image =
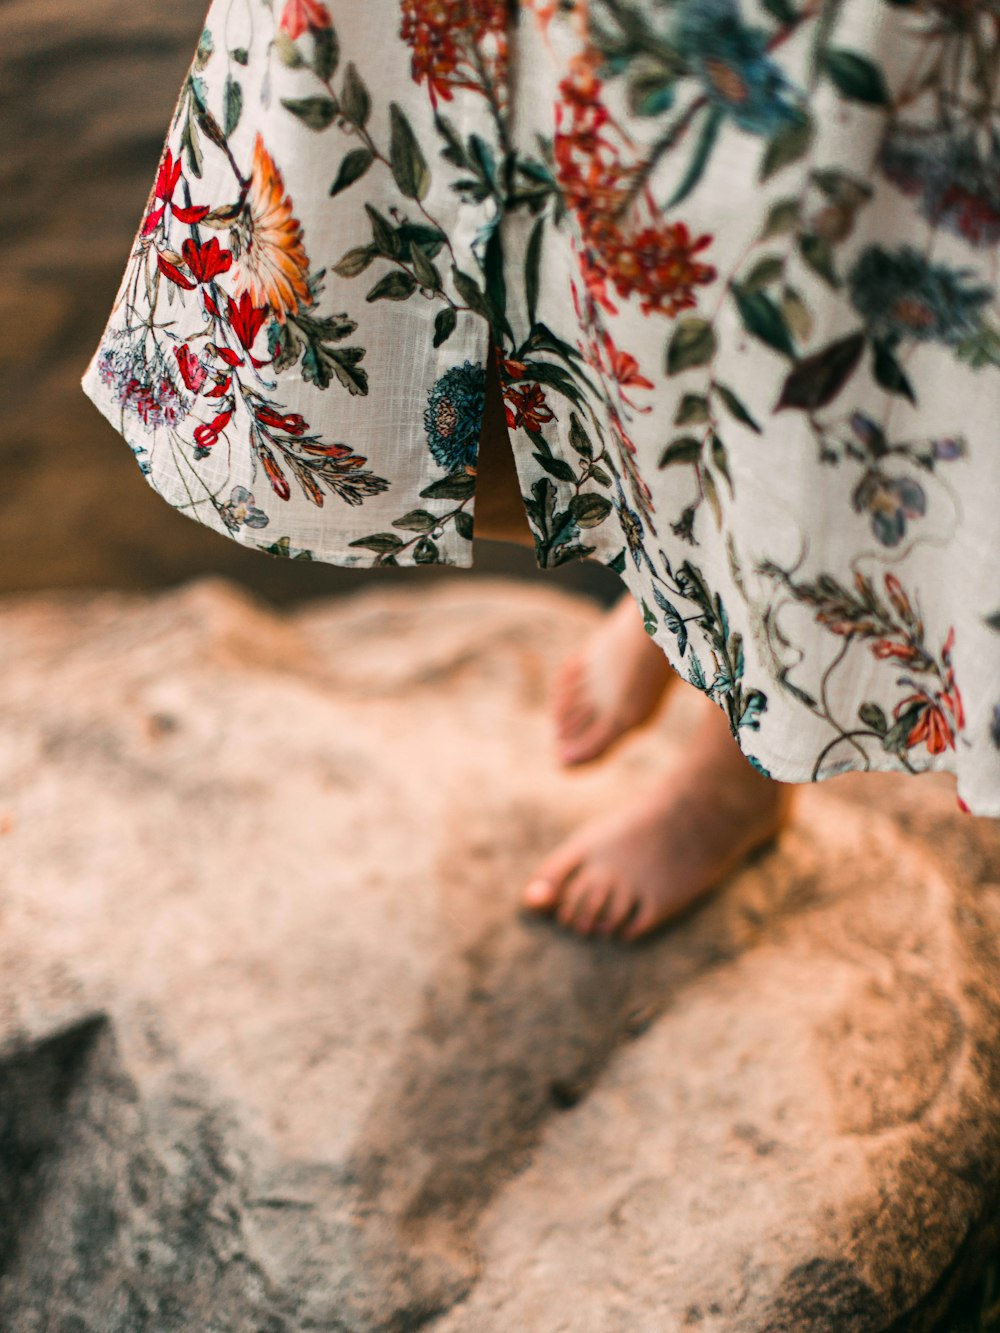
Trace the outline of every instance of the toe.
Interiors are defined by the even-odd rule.
[[[564,885],[556,913],[557,918],[563,926],[581,930],[581,921],[587,910],[587,906],[594,887],[593,878],[580,868]]]
[[[639,899],[633,912],[621,929],[621,937],[624,941],[633,942],[651,932],[659,922],[654,906],[643,899]]]
[[[611,886],[605,900],[597,926],[598,932],[603,935],[611,935],[617,932],[636,907],[636,897],[627,885],[619,883]]]
[[[559,885],[547,879],[535,878],[528,882],[523,891],[522,900],[525,906],[536,911],[552,911],[559,899]]]
[[[522,893],[522,903],[530,909],[544,912],[554,910],[559,903],[565,882],[579,863],[580,855],[573,843],[567,842],[560,846],[540,863]]]
[[[585,675],[583,660],[577,656],[565,662],[553,678],[551,689],[553,698],[557,699],[580,692],[583,687]]]
[[[560,711],[557,721],[557,733],[561,739],[587,731],[595,722],[595,714],[593,708],[589,704],[582,702],[570,706]]]
[[[560,748],[560,758],[564,764],[573,764],[582,763],[600,757],[607,749],[614,738],[614,730],[606,720],[598,718],[593,723],[570,738],[563,739]]]
[[[583,934],[589,935],[593,933],[613,889],[613,881],[606,877],[595,877],[590,880],[575,915],[574,926]]]

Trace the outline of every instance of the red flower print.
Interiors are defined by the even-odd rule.
[[[336,443],[325,444],[317,442],[304,442],[300,447],[302,452],[315,456],[341,460],[353,455],[353,450],[347,445]],[[362,460],[356,456],[358,465]]]
[[[227,297],[227,315],[228,321],[241,344],[248,352],[252,349],[254,342],[268,315],[268,306],[254,307],[249,291],[244,291],[237,304],[231,297]]]
[[[284,415],[267,407],[260,407],[256,413],[256,418],[263,426],[284,431],[293,436],[301,436],[307,428],[307,423],[301,414],[294,413]]]
[[[505,414],[508,426],[512,429],[522,427],[530,431],[539,432],[543,424],[555,419],[555,415],[547,405],[541,387],[537,384],[530,384],[507,390],[504,395],[507,403],[512,405],[505,408]]]
[[[171,204],[173,216],[184,224],[192,225],[201,222],[211,210],[208,205],[201,205],[189,207],[179,207]]]
[[[212,390],[203,395],[207,398],[222,398],[229,392],[232,382],[232,375],[226,375],[220,379]]]
[[[142,232],[142,236],[147,236],[156,230],[165,213],[165,206],[161,205],[160,207],[150,212],[143,223]]]
[[[612,232],[606,237],[604,258],[610,278],[619,296],[626,298],[638,293],[643,313],[660,312],[672,317],[696,304],[693,287],[714,281],[716,268],[699,262],[693,257],[712,243],[710,235],[693,238],[686,225],[680,222],[647,228],[627,238]]]
[[[331,16],[326,6],[317,0],[286,0],[279,26],[292,40],[296,40],[307,30],[315,31],[329,28],[331,24]]]
[[[196,393],[200,391],[208,379],[208,371],[191,351],[187,344],[183,344],[175,349],[175,354],[183,380],[187,388]]]
[[[154,188],[154,195],[166,203],[170,202],[180,178],[182,169],[182,164],[179,158],[175,160],[169,147],[165,152],[160,165]]]
[[[182,246],[182,255],[190,271],[198,283],[210,282],[220,274],[226,272],[232,266],[233,258],[231,251],[221,249],[219,241],[214,236],[200,245],[191,239],[185,240]]]
[[[411,71],[413,81],[419,84],[426,80],[432,105],[437,106],[438,99],[450,101],[456,88],[470,89],[498,99],[502,95],[506,54],[507,0],[402,0],[401,38],[412,48]]]
[[[570,75],[560,83],[560,101],[556,109],[557,130],[553,143],[557,180],[568,207],[575,213],[584,243],[580,256],[581,272],[592,299],[610,313],[616,313],[606,290],[609,281],[622,299],[638,294],[643,313],[659,312],[673,318],[681,311],[695,306],[694,288],[712,282],[716,276],[715,268],[695,258],[713,241],[710,235],[693,237],[684,222],[666,223],[656,209],[650,222],[640,227],[627,219],[631,208],[645,199],[640,187],[646,167],[642,160],[622,160],[630,145],[613,123],[601,99],[602,84],[597,72],[602,57],[594,50],[575,58]]]
[[[951,627],[942,650],[942,659],[946,669],[945,676],[946,690],[942,697],[954,716],[956,725],[959,730],[963,729],[965,724],[964,709],[961,697],[956,684],[952,662],[952,655],[955,639],[955,629]]]
[[[195,288],[197,284],[184,275],[177,266],[170,261],[161,253],[157,253],[157,259],[158,267],[168,279],[176,285],[184,289],[191,290]]]
[[[911,663],[922,656],[921,652],[911,644],[899,643],[884,638],[876,641],[872,646],[872,654],[880,660],[895,659],[901,662]]]
[[[264,446],[259,446],[258,455],[273,490],[280,499],[287,500],[290,495],[290,485],[281,470],[271,451]]]
[[[620,386],[650,389],[654,387],[653,383],[639,373],[639,366],[636,358],[629,353],[618,349],[606,333],[603,339],[604,351],[608,361],[610,374]]]
[[[895,610],[906,621],[912,621],[914,617],[912,605],[897,576],[891,573],[886,573],[884,580],[886,591]]]
[[[228,424],[232,416],[232,411],[224,411],[216,416],[211,423],[200,424],[194,431],[194,440],[196,445],[195,456],[202,457],[217,443],[221,432]]]
[[[503,376],[509,380],[519,380],[523,378],[527,371],[527,365],[523,362],[508,358],[504,358],[497,348],[497,361],[501,368]]]

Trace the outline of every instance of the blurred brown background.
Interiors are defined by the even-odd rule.
[[[229,576],[276,602],[373,586],[374,581],[410,583],[472,577],[470,571],[429,569],[372,572],[285,562],[243,549],[171,510],[144,482],[128,448],[81,392],[78,381],[103,329],[151,185],[172,109],[208,9],[207,0],[0,0],[0,249],[3,281],[0,285],[0,447],[0,592],[87,585],[132,588],[169,584],[207,572]],[[620,586],[616,576],[591,561],[543,574],[530,551],[503,544],[476,542],[476,574],[506,574],[584,591],[607,601]]]

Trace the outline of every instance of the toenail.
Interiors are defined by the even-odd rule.
[[[541,880],[536,880],[529,883],[526,887],[524,895],[526,901],[535,904],[541,904],[548,901],[551,895],[551,887],[548,882]]]

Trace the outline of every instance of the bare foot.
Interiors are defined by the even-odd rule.
[[[624,806],[585,824],[544,859],[523,892],[523,904],[531,910],[553,914],[560,923],[583,934],[614,935],[634,941],[680,913],[733,870],[754,850],[773,839],[789,816],[792,788],[764,777],[747,762],[730,736],[726,719],[717,706],[705,700],[706,716],[685,760]]]
[[[641,611],[631,594],[626,594],[605,616],[587,644],[564,662],[557,675],[553,692],[558,757],[567,766],[599,758],[618,740],[655,714],[674,675],[664,653],[644,630]]]

